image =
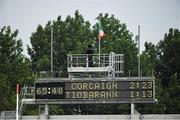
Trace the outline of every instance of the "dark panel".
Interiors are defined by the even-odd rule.
[[[127,89],[131,90],[148,89],[153,89],[153,81],[112,81],[114,82],[110,81],[100,81],[102,82],[98,81],[97,82],[95,81],[86,81],[84,82],[69,82],[65,83],[65,90],[107,90],[112,89],[125,90],[129,90]]]
[[[65,99],[65,83],[61,82],[50,82],[46,83],[35,83],[35,99]]]
[[[65,84],[65,90],[81,90],[79,91],[84,90],[108,90],[117,89],[121,87],[119,85],[118,87],[118,83],[117,81],[111,82],[113,81],[100,81],[102,82],[98,81],[97,82],[95,81],[87,81],[83,82],[83,81],[81,82],[70,82]],[[127,90],[127,85],[126,88]]]
[[[82,102],[83,103],[86,101],[92,101],[96,102],[97,100],[100,101],[102,100],[102,102],[107,101],[112,101],[112,104],[114,100],[121,101],[125,101],[129,102],[136,101],[147,101],[147,99],[149,99],[153,100],[153,81],[146,80],[140,81],[141,80],[123,81],[114,80],[108,81],[98,81],[100,80],[94,81],[83,80],[81,81],[61,81],[57,82],[50,81],[46,83],[45,82],[35,83],[35,99],[40,99],[38,100],[45,99],[50,99],[59,100],[59,102],[63,101],[72,102],[72,101],[76,102],[77,100]]]

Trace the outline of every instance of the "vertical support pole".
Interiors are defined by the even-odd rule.
[[[53,26],[51,26],[51,77],[53,77]]]
[[[140,77],[141,70],[140,69],[140,25],[138,25],[138,77]]]
[[[53,26],[51,26],[51,79],[53,76]],[[49,109],[48,104],[45,104],[45,115],[47,115],[48,117],[49,113]]]
[[[101,45],[101,39],[99,37],[99,55],[100,57],[101,49],[101,47],[100,49]]]
[[[16,87],[16,120],[19,120],[19,84],[17,84]]]
[[[98,40],[99,40],[99,68],[100,66],[100,60],[101,48],[101,41],[100,36]]]
[[[131,115],[135,114],[134,113],[134,108],[135,110],[134,106],[134,103],[131,103]]]
[[[134,114],[134,103],[131,103],[131,117],[132,119],[132,115]],[[131,76],[131,71],[129,69],[129,79]]]
[[[48,116],[49,114],[49,108],[47,103],[45,106],[45,115]]]
[[[131,70],[129,70],[129,79],[131,75]]]
[[[140,62],[140,25],[138,25],[138,76],[140,79],[141,75]],[[131,103],[131,115],[133,115],[135,111],[135,107],[134,103]]]
[[[89,56],[90,55],[86,54],[86,66],[88,69],[89,65]]]

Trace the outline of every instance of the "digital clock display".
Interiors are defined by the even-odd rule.
[[[135,100],[139,100],[139,101],[148,99],[154,99],[154,81],[152,80],[134,80],[126,81],[114,80],[104,81],[96,80],[98,81],[83,80],[85,81],[79,80],[73,81],[66,81],[68,82],[62,81],[54,81],[35,83],[35,99],[45,99],[74,100],[83,100],[81,101],[89,100],[93,101],[94,100],[127,100],[131,101]]]
[[[56,99],[65,98],[65,93],[64,89],[65,83],[59,82],[49,82],[47,83],[36,83],[35,86],[35,97],[39,99]]]

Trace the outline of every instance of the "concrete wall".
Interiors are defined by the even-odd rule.
[[[180,120],[180,114],[150,114],[146,115],[142,115],[140,116],[140,120]]]
[[[50,114],[49,118],[47,118],[44,116],[22,116],[21,119],[24,120],[47,120],[45,119],[54,120],[180,120],[180,114],[152,114],[146,115],[147,114],[143,115],[132,115],[134,116],[128,115],[53,115],[51,116]],[[0,120],[15,120],[15,118],[9,118],[3,119],[1,118]]]

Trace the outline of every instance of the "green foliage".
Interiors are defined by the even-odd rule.
[[[31,65],[29,60],[25,58],[22,54],[22,41],[17,39],[18,30],[12,31],[9,25],[8,27],[4,26],[6,27],[1,28],[0,35],[0,83],[1,81],[0,88],[0,97],[1,101],[0,104],[0,111],[5,110],[10,110],[15,109],[15,87],[17,83],[21,84],[22,85],[26,83],[30,83],[31,82],[27,80],[31,80],[31,74],[30,65]]]
[[[96,41],[98,34],[98,24],[93,25],[93,31],[89,22],[84,20],[83,16],[76,10],[74,17],[69,16],[62,22],[60,15],[54,23],[48,22],[44,28],[40,24],[38,27],[36,32],[34,32],[30,38],[31,40],[32,48],[28,47],[28,51],[31,58],[34,72],[43,71],[50,71],[50,55],[51,27],[53,27],[53,47],[54,45],[53,52],[54,56],[53,60],[54,64],[54,71],[63,70],[63,76],[66,76],[66,69],[67,61],[66,55],[69,53],[84,53],[89,43],[98,46],[98,41]],[[137,50],[136,43],[132,39],[132,33],[129,32],[125,24],[120,23],[120,21],[113,16],[113,15],[109,17],[108,13],[104,15],[100,14],[102,21],[103,27],[106,35],[102,41],[102,53],[109,53],[113,51],[117,53],[125,53],[125,73],[127,74],[129,69],[136,71],[137,57]]]
[[[141,57],[141,68],[143,76],[152,76],[153,73],[155,69],[155,66],[157,62],[157,49],[155,45],[151,43],[145,42],[145,50],[142,52]]]
[[[126,24],[122,23],[112,15],[110,16],[106,13],[103,17],[103,14],[99,14],[99,15],[101,18],[102,23],[105,34],[105,36],[103,40],[101,40],[101,49],[102,53],[105,53],[109,54],[110,52],[114,52],[118,54],[124,54],[125,58],[125,74],[123,75],[127,76],[129,72],[128,71],[130,70],[134,72],[135,74],[133,75],[137,75],[137,58],[138,50],[135,43],[132,38],[132,33],[127,30],[127,28]],[[93,26],[94,36],[98,36],[98,23]],[[96,48],[98,48],[98,44],[97,44],[96,43]],[[97,42],[98,43],[98,40]]]
[[[87,47],[88,44],[92,43],[94,38],[93,39],[92,31],[90,28],[90,23],[87,21],[85,21],[82,15],[80,15],[78,11],[76,11],[74,17],[68,16],[67,17],[64,21],[61,20],[61,16],[58,17],[56,21],[55,20],[51,23],[52,22],[48,22],[44,28],[40,25],[38,27],[36,32],[34,32],[30,38],[31,40],[32,48],[28,47],[28,51],[31,58],[32,63],[34,72],[45,71],[50,71],[50,56],[51,36],[51,26],[53,29],[53,57],[54,57],[53,61],[54,63],[53,70],[56,71],[62,70],[63,74],[63,76],[66,76],[67,56],[68,53],[74,53],[78,54],[79,53],[83,53]]]
[[[144,74],[149,74],[147,70],[154,70],[155,74],[156,88],[156,97],[158,101],[158,103],[152,106],[149,112],[150,113],[179,113],[180,109],[180,102],[178,102],[180,99],[179,91],[180,85],[180,63],[179,65],[180,57],[180,34],[179,30],[170,28],[172,29],[169,29],[169,33],[166,33],[163,40],[160,41],[156,46],[151,43],[145,43],[145,50],[141,56],[142,66],[142,70],[146,73]],[[142,112],[146,112],[143,109]],[[141,108],[143,108],[142,105]]]
[[[163,88],[164,88],[168,87],[171,76],[177,73],[177,79],[179,79],[180,77],[180,62],[179,64],[180,58],[180,34],[179,30],[175,29],[171,29],[170,28],[169,33],[165,34],[164,39],[159,42],[157,46],[158,47],[158,51],[159,63],[156,68],[158,72],[157,75],[159,77],[162,79],[162,84]]]
[[[174,76],[171,76],[169,84],[169,88],[168,86],[167,90],[165,90],[166,93],[164,94],[164,98],[168,98],[164,100],[165,108],[165,113],[179,113],[180,107],[180,101],[179,103],[180,99],[180,95],[179,97],[180,90],[180,86],[177,81],[177,75],[172,75]]]
[[[85,53],[88,45],[91,44],[98,48],[98,43],[97,39],[98,35],[98,24],[95,24],[92,29],[90,24],[87,20],[86,22],[81,14],[77,10],[73,17],[69,16],[63,21],[60,16],[52,22],[48,22],[45,27],[38,25],[36,32],[33,33],[30,38],[32,47],[28,47],[28,52],[31,58],[32,68],[34,73],[42,71],[50,71],[50,61],[51,31],[51,27],[53,27],[53,60],[54,64],[53,69],[54,71],[58,71],[62,70],[62,76],[67,78],[67,59],[66,55],[70,53],[80,54]],[[101,42],[101,53],[105,53],[109,54],[111,52],[120,53],[125,55],[125,75],[127,75],[129,70],[135,71],[137,74],[137,56],[138,50],[135,43],[132,38],[133,35],[127,30],[127,26],[114,17],[114,15],[110,16],[107,14],[100,14],[105,35],[104,39]],[[77,111],[73,111],[74,107],[69,109],[63,108],[65,114],[70,113],[75,115]],[[100,112],[103,113],[102,109],[107,110],[113,107],[115,112],[117,108],[110,105],[105,107],[101,106]],[[82,109],[87,106],[80,106],[81,110]],[[57,113],[56,109],[51,113]],[[87,114],[87,109],[83,111]],[[121,106],[121,108],[127,107],[126,104],[125,107]],[[97,53],[97,48],[94,52]],[[112,111],[108,110],[107,113]],[[89,110],[88,113],[92,113]]]
[[[179,65],[180,57],[180,34],[179,30],[170,28],[172,29],[169,29],[169,33],[167,33],[164,35],[164,39],[159,42],[157,46],[157,53],[158,61],[155,68],[156,74],[156,78],[161,79],[162,91],[162,96],[161,101],[163,105],[163,112],[168,113],[180,113],[177,111],[180,111],[180,101],[179,103],[180,97],[179,93],[180,83],[180,63]]]
[[[63,110],[61,105],[52,105],[50,106],[49,107],[50,111],[49,111],[51,115],[56,115],[61,114],[59,115],[65,114]]]
[[[22,41],[17,39],[18,31],[11,31],[10,27],[5,27],[1,28],[0,35],[0,86],[0,111],[5,110],[10,110],[15,109],[15,87],[16,83],[32,85],[36,76],[32,73],[38,73],[41,71],[50,71],[51,26],[53,29],[53,61],[54,63],[53,70],[58,71],[62,70],[62,76],[67,78],[67,54],[73,53],[78,54],[82,54],[86,50],[88,45],[91,44],[98,48],[98,43],[97,39],[98,33],[98,24],[95,24],[91,29],[91,24],[87,21],[85,21],[82,15],[77,10],[72,18],[72,16],[67,16],[65,20],[62,20],[60,15],[55,21],[49,22],[44,26],[38,25],[37,29],[30,37],[32,47],[28,46],[28,52],[30,56],[30,60],[26,58],[22,55]],[[156,45],[146,42],[145,45],[145,51],[142,52],[141,56],[141,67],[143,76],[151,76],[154,72],[156,85],[156,97],[158,101],[156,104],[136,104],[136,109],[141,113],[179,113],[180,109],[180,61],[180,32],[176,29],[170,29],[168,34],[167,32],[162,40]],[[125,57],[125,72],[124,76],[128,76],[129,69],[133,72],[132,76],[137,76],[137,57],[138,51],[136,42],[134,42],[132,33],[127,30],[126,24],[122,23],[112,15],[106,14],[99,14],[101,17],[103,28],[106,36],[101,41],[101,53],[107,53],[114,52],[119,54],[122,53]],[[76,105],[72,106],[66,105],[61,106],[57,105],[50,105],[50,114],[120,114],[129,113],[130,107],[127,103],[122,105]],[[38,106],[28,106],[24,114],[38,114]],[[94,53],[98,53],[98,49],[96,49]]]
[[[1,100],[0,107],[0,111],[4,109],[2,108],[6,108],[8,103],[7,99],[9,99],[7,97],[9,92],[9,88],[10,89],[8,85],[7,78],[7,76],[1,73],[0,74],[0,83],[1,81],[0,88],[0,102]]]

